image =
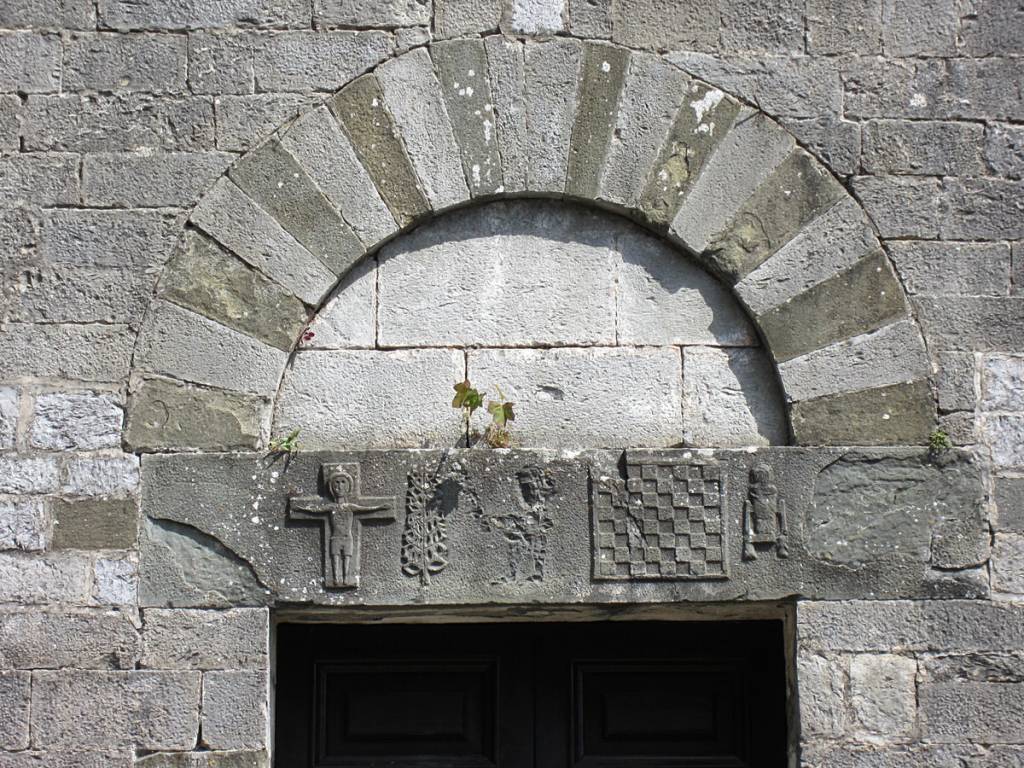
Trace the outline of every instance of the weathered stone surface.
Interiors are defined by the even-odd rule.
[[[1019,735],[1024,727],[1024,683],[995,683],[957,681],[938,683],[925,682],[920,686],[919,699],[921,727],[924,737],[933,742],[958,743],[974,741],[990,744],[1014,743],[1019,741]]]
[[[128,210],[124,211],[96,210],[56,209],[47,212],[41,223],[39,253],[48,263],[102,267],[122,267],[140,271],[161,266],[171,254],[180,230],[182,220],[180,216],[158,211]]]
[[[1016,356],[991,355],[983,358],[981,365],[981,408],[987,411],[1024,411],[1024,358]]]
[[[393,35],[377,30],[355,31],[319,31],[315,33],[306,30],[260,36],[254,48],[253,64],[257,91],[332,91],[376,65],[394,52],[395,43]]]
[[[852,179],[853,191],[872,220],[883,238],[910,238],[914,239],[937,238],[941,227],[939,204],[941,197],[941,184],[937,179],[900,176],[857,176]]]
[[[355,151],[398,224],[403,227],[427,212],[429,208],[416,180],[416,174],[400,139],[392,116],[385,106],[380,84],[374,76],[367,75],[357,79],[342,89],[330,103],[331,108],[343,127]]]
[[[0,91],[7,92],[34,93],[46,93],[59,91],[61,77],[61,41],[59,36],[25,32],[17,32],[0,35],[0,87]]]
[[[92,601],[100,605],[123,606],[135,606],[138,602],[138,569],[136,559],[130,557],[98,558],[94,564],[94,577],[92,591]]]
[[[309,3],[304,0],[284,0],[280,2],[268,3],[263,0],[230,0],[213,5],[197,0],[175,0],[171,3],[160,0],[102,0],[98,3],[99,19],[101,27],[116,29],[190,29],[212,27],[248,26],[273,28],[287,26],[307,27],[310,20]]]
[[[251,566],[216,540],[189,526],[163,521],[146,520],[143,524],[140,546],[140,569],[139,602],[143,606],[186,608],[191,607],[229,608],[265,604],[267,591],[254,574]],[[143,508],[147,509],[147,502],[144,497]]]
[[[191,221],[239,256],[307,303],[316,304],[335,282],[337,276],[301,245],[272,218],[227,179],[221,179],[197,206],[192,215]]]
[[[234,750],[261,749],[266,745],[269,725],[268,701],[270,692],[267,673],[252,671],[214,671],[203,674],[202,712],[202,743],[212,749]]]
[[[123,495],[132,491],[138,486],[138,474],[139,460],[137,456],[127,454],[119,456],[85,457],[74,457],[65,463],[61,491],[65,495],[86,497],[91,496]]]
[[[503,0],[434,0],[434,27],[436,35],[441,38],[449,38],[498,31],[504,5]]]
[[[1014,477],[996,477],[994,481],[994,501],[998,512],[993,527],[997,530],[1024,534],[1024,478]]]
[[[721,18],[721,49],[731,51],[770,51],[804,53],[804,3],[797,0],[728,0],[719,6]]]
[[[0,159],[0,193],[8,204],[17,206],[32,205],[44,206],[78,204],[80,194],[78,173],[79,163],[78,156],[66,155],[15,154]]]
[[[148,378],[134,384],[129,406],[125,442],[135,450],[154,451],[170,448],[187,448],[221,450],[252,449],[258,446],[267,403],[260,398],[222,390],[195,387],[168,379]]]
[[[459,212],[421,228],[380,251],[377,323],[380,343],[386,347],[491,345],[504,346],[610,344],[615,342],[614,242],[624,226],[582,209],[571,208],[551,210],[528,201],[489,204],[486,208]],[[360,306],[341,295],[335,301]],[[675,257],[662,251],[661,258]]]
[[[940,536],[952,527],[961,528],[965,538],[985,535],[987,524],[984,509],[984,494],[979,467],[965,454],[958,454],[940,467],[933,464],[925,453],[901,458],[881,458],[876,454],[851,452],[822,470],[816,479],[814,506],[807,512],[808,548],[812,557],[857,568],[873,562],[905,558],[928,561],[945,548]],[[949,567],[944,557],[939,567]]]
[[[96,153],[83,157],[82,170],[83,199],[90,205],[123,207],[140,206],[152,207],[193,205],[224,171],[232,157],[226,153],[215,152],[197,153],[166,152],[162,153]]]
[[[975,414],[971,412],[956,412],[952,413],[940,413],[938,420],[938,429],[947,433],[954,446],[960,446],[972,445],[978,442],[976,433]]]
[[[268,663],[269,645],[269,618],[266,609],[243,609],[223,611],[147,609],[144,613],[144,626],[143,630],[144,650],[140,663],[143,668],[168,669],[231,669],[264,669]]]
[[[788,443],[788,432],[783,402],[771,362],[767,354],[761,349],[721,349],[706,347],[686,347],[683,351],[683,439],[688,446],[736,447],[758,445],[778,445]]]
[[[997,467],[1024,467],[1024,415],[1018,414],[984,414],[980,420],[980,431],[985,443],[990,447],[992,459]]]
[[[264,751],[254,752],[250,751],[211,752],[210,751],[189,753],[163,753],[148,755],[135,761],[134,765],[144,768],[267,768],[270,763],[268,754]]]
[[[938,349],[969,352],[1010,351],[1021,349],[1021,341],[1024,337],[1024,301],[1018,298],[949,296],[945,297],[921,297],[914,300],[917,316],[926,338]]]
[[[1024,128],[1016,125],[998,123],[987,127],[984,154],[988,167],[996,174],[1013,179],[1024,179]]]
[[[17,389],[12,387],[1,387],[0,392],[0,449],[10,449],[14,447],[16,442],[18,422],[20,417],[19,402],[19,393]]]
[[[791,426],[797,443],[803,445],[893,445],[924,444],[933,429],[935,416],[930,387],[926,380],[801,401],[793,405],[790,412]]]
[[[612,0],[568,0],[569,28],[570,34],[578,38],[605,39],[610,38],[612,31],[611,21],[609,14]]]
[[[940,222],[941,236],[945,239],[965,240],[1004,239],[1024,239],[1024,221],[1019,214],[1024,207],[1024,181],[993,178],[965,178],[950,180],[944,187],[946,211]]]
[[[717,4],[711,0],[700,0],[684,4],[654,0],[612,0],[611,8],[612,34],[613,40],[630,47],[654,50],[708,50],[714,48],[719,38]]]
[[[882,39],[884,52],[889,56],[902,57],[940,55],[954,55],[957,47],[957,34],[960,24],[956,4],[947,0],[884,0],[882,10]]]
[[[1005,296],[1010,292],[1011,253],[1007,243],[956,243],[921,241],[889,241],[889,251],[908,293],[923,295],[974,295]]]
[[[34,400],[32,418],[29,434],[29,445],[34,448],[56,451],[67,450],[94,450],[119,447],[120,443],[123,412],[117,395],[106,393],[88,392],[70,393],[57,392],[37,395]]]
[[[216,145],[218,149],[233,152],[245,152],[257,146],[279,126],[292,120],[300,113],[309,108],[319,105],[320,99],[311,95],[290,93],[259,93],[252,95],[227,95],[218,97],[215,101],[216,111]]]
[[[881,4],[864,0],[849,0],[840,5],[835,5],[823,0],[809,0],[807,7],[807,24],[808,52],[815,54],[827,54],[850,53],[864,54],[881,53],[881,35],[882,31]]]
[[[1000,533],[995,536],[994,547],[992,553],[992,573],[993,587],[996,591],[1005,593],[1024,594],[1024,535],[1012,533]]]
[[[885,254],[878,252],[862,259],[849,268],[819,283],[758,317],[758,323],[776,360],[782,362],[848,338],[875,330],[905,318],[908,313],[902,289]]]
[[[503,30],[516,35],[541,36],[549,36],[565,31],[566,0],[512,0],[503,19]]]
[[[939,176],[950,175],[975,175],[981,173],[982,167],[983,126],[967,123],[888,120],[873,120],[865,125],[863,133],[863,169],[870,174],[915,174]]]
[[[32,723],[34,746],[41,748],[100,748],[135,747],[148,750],[182,750],[194,747],[199,725],[200,672],[116,671],[43,671],[34,674],[32,692]]]
[[[853,731],[868,736],[890,738],[912,735],[915,724],[917,663],[914,658],[889,654],[858,654],[850,660],[850,702]]]
[[[715,234],[722,231],[752,193],[765,182],[789,154],[794,145],[792,137],[762,115],[756,114],[741,121],[726,135],[708,160],[701,173],[683,201],[670,226],[670,233],[695,253],[701,253],[710,245]]]
[[[139,323],[152,291],[155,275],[127,270],[60,265],[47,268],[29,278],[23,277],[24,284],[17,303],[7,314],[8,320],[28,322],[90,322],[107,323],[124,322]]]
[[[861,131],[859,123],[838,119],[831,116],[805,119],[794,118],[784,119],[783,124],[796,138],[798,142],[821,161],[835,174],[845,176],[855,174],[860,170],[861,152]]]
[[[346,446],[382,447],[452,445],[462,436],[459,412],[450,407],[452,384],[465,379],[465,361],[462,351],[442,349],[438,350],[363,351],[328,351],[304,350],[297,353],[282,383],[274,429],[274,434],[287,434],[298,427],[301,431],[301,443],[304,450]]]
[[[628,50],[607,44],[587,43],[584,47],[580,75],[581,80],[575,119],[570,140],[566,184],[566,192],[570,195],[592,199],[597,194],[606,157],[613,138],[619,97],[629,64],[630,54]]]
[[[49,518],[46,507],[40,499],[18,499],[6,498],[0,500],[0,550],[38,551],[46,548],[49,536]]]
[[[527,107],[525,95],[525,48],[522,43],[499,36],[492,36],[485,39],[491,92],[494,104],[494,117],[497,141],[502,163],[503,185],[506,192],[516,192],[527,189],[527,171],[529,151],[529,139],[527,133]]]
[[[4,713],[4,717],[0,722],[0,748],[8,750],[20,750],[29,748],[30,740],[31,676],[29,672],[0,672],[0,706]]]
[[[0,602],[27,605],[55,603],[71,603],[84,604],[89,600],[91,583],[91,564],[90,559],[77,553],[55,553],[44,555],[34,555],[0,552]]]
[[[427,200],[433,209],[439,210],[459,204],[469,198],[469,191],[458,159],[460,155],[454,136],[453,128],[444,106],[439,84],[435,75],[430,57],[425,49],[417,49],[398,58],[390,60],[377,69],[376,75],[381,87],[384,104],[393,117]]]
[[[193,93],[222,95],[239,94],[252,94],[254,90],[253,47],[254,41],[252,32],[222,31],[199,31],[188,34],[189,88]]]
[[[9,455],[0,456],[0,493],[17,494],[32,494],[53,492],[57,489],[58,479],[58,465],[53,457],[33,457],[13,456]]]
[[[525,75],[526,127],[528,144],[527,157],[528,186],[531,192],[562,193],[565,187],[571,137],[578,100],[577,92],[583,55],[582,46],[578,41],[567,39],[558,39],[547,42],[528,42],[525,47]]]
[[[60,499],[53,502],[53,537],[52,548],[57,549],[84,549],[88,550],[129,549],[136,545],[138,536],[138,513],[135,501],[120,499],[83,500],[72,501]]]
[[[845,692],[848,686],[849,672],[845,658],[837,655],[814,653],[801,653],[797,659],[797,679],[799,687],[799,697],[801,733],[807,736],[839,737],[845,733],[847,720],[847,706]]]
[[[308,320],[306,308],[301,301],[207,237],[191,229],[185,235],[183,242],[166,267],[157,291],[162,298],[198,313],[285,351],[290,351]]]
[[[138,632],[129,615],[119,611],[103,609],[81,609],[62,607],[58,609],[48,608],[19,608],[0,611],[0,668],[29,669],[53,669],[71,667],[82,669],[133,669],[143,650]]]
[[[903,320],[870,333],[860,335],[779,364],[779,372],[788,400],[795,401],[892,385],[927,377],[931,371],[931,365],[918,328],[910,321]]]
[[[16,95],[9,94],[0,96],[0,149],[7,151],[17,151],[20,147],[20,125],[22,118],[23,107],[20,98]]]
[[[1004,54],[1017,55],[1020,49],[1019,42],[1024,31],[1024,19],[1018,6],[1007,0],[988,0],[963,9],[961,19],[960,34],[964,51],[971,56],[984,56]]]
[[[396,228],[396,223],[366,170],[356,156],[355,152],[336,121],[324,106],[306,113],[281,137],[281,143],[302,166],[325,196],[340,212],[364,245],[370,246],[392,234]]]
[[[181,35],[121,34],[99,33],[72,35],[66,39],[64,49],[63,87],[69,90],[176,92],[185,90],[187,67],[187,40]]]
[[[300,341],[302,348],[324,349],[371,348],[377,343],[378,331],[377,285],[379,278],[377,259],[365,259],[346,273],[332,296],[314,318]]]
[[[242,393],[270,394],[275,391],[287,358],[285,353],[169,302],[155,300],[140,333],[135,359],[136,368]]]
[[[502,162],[496,133],[494,101],[491,90],[485,43],[479,39],[436,43],[431,48],[431,55],[439,84],[460,150],[464,175],[473,196],[488,195],[503,190]]]
[[[95,28],[95,5],[89,0],[9,0],[0,10],[0,26],[7,28],[38,27],[49,27],[59,25],[69,29],[88,29]]]
[[[498,385],[506,397],[517,404],[517,417],[510,430],[517,445],[569,448],[609,447],[614,445],[667,446],[680,443],[683,434],[681,389],[682,367],[678,349],[667,348],[620,349],[566,349],[484,350],[469,353],[467,368],[469,379],[490,392]],[[634,395],[626,402],[617,394],[628,390]]]
[[[430,24],[432,6],[431,0],[389,0],[382,2],[371,0],[314,0],[313,6],[314,14],[313,18],[315,26],[395,27]]]

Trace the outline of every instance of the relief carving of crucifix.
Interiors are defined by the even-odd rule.
[[[395,522],[395,497],[364,497],[360,495],[360,483],[359,464],[326,464],[321,468],[328,496],[293,497],[289,500],[288,515],[290,520],[307,521],[312,520],[321,523],[323,540],[324,587],[336,589],[350,589],[358,587],[360,582],[361,534],[363,525],[372,522],[386,523]]]

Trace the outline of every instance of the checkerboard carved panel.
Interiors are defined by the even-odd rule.
[[[592,468],[591,489],[594,564],[593,575],[596,580],[704,580],[729,578],[724,520],[725,486],[720,466],[715,462],[664,455],[654,457],[626,453],[626,478],[603,476]]]

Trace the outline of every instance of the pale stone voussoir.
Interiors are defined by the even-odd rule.
[[[529,139],[527,133],[527,104],[525,90],[525,47],[523,43],[501,36],[491,36],[484,39],[495,119],[495,133],[501,158],[504,191],[510,193],[520,192],[527,189],[527,169],[529,162]]]
[[[544,42],[528,41],[525,45],[525,87],[528,167],[527,172],[529,192],[561,194],[565,188],[574,121],[578,103],[578,92],[583,55],[583,44],[576,40],[562,38]]]

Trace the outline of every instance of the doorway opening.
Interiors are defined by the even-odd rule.
[[[366,625],[278,624],[275,747],[277,768],[344,766],[367,768],[612,768],[780,768],[787,763],[786,645],[783,621],[631,621],[616,622]]]

